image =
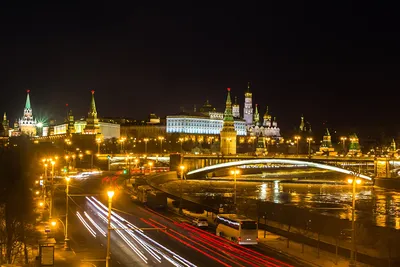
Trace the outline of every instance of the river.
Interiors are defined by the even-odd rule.
[[[315,210],[318,212],[328,215],[351,220],[352,189],[350,185],[345,185],[318,183],[307,184],[301,183],[276,181],[254,182],[237,181],[237,203],[253,203],[257,200],[287,204]],[[361,185],[356,187],[356,207],[355,220],[364,223],[373,224],[382,227],[388,227],[400,229],[400,192],[365,185]],[[183,189],[184,193],[200,200],[208,202],[214,199],[222,203],[232,202],[234,194],[234,181],[202,180],[188,181],[184,183]],[[178,182],[170,182],[163,185],[171,190],[178,190],[179,186]]]

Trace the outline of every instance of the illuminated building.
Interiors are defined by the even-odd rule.
[[[91,93],[92,93],[91,100],[90,109],[88,113],[88,116],[86,120],[86,123],[83,134],[98,134],[99,130],[99,121],[97,117],[97,112],[94,95],[95,90],[92,90]]]
[[[256,125],[247,126],[247,130],[250,136],[259,136],[268,137],[272,139],[279,139],[281,138],[280,129],[277,123],[276,116],[273,121],[271,116],[268,112],[268,107],[267,105],[266,111],[263,117],[263,121],[262,126],[259,126],[259,122],[258,121]],[[258,114],[258,105],[256,105],[255,118],[255,122],[256,120],[256,114]]]
[[[348,155],[353,156],[361,155],[361,151],[359,141],[359,139],[355,133],[349,137],[350,143],[348,153]]]
[[[324,134],[323,139],[319,148],[320,153],[323,154],[327,154],[333,156],[331,155],[336,154],[335,152],[334,154],[334,149],[332,145],[331,136],[329,131],[327,127],[325,135]]]
[[[254,119],[253,119],[255,127],[256,126],[261,126],[259,125],[260,121],[260,117],[258,109],[258,104],[255,104],[255,106]]]
[[[3,133],[1,134],[0,132],[0,136],[9,136],[9,120],[7,118],[6,112],[4,112],[2,124],[1,125]]]
[[[120,138],[120,125],[114,122],[103,121],[98,119],[97,115],[97,111],[94,96],[94,91],[91,91],[92,95],[90,109],[88,113],[88,117],[86,119],[82,118],[83,119],[75,121],[71,110],[69,110],[65,122],[61,124],[55,125],[55,121],[50,120],[50,135],[82,134],[95,135],[101,135],[103,139]]]
[[[237,144],[236,141],[237,133],[235,129],[234,120],[232,112],[232,104],[230,94],[230,88],[228,88],[227,100],[226,101],[226,106],[223,119],[223,126],[221,131],[220,132],[220,152],[224,155],[236,154],[236,148]]]
[[[200,112],[187,113],[183,113],[176,115],[171,115],[166,117],[166,132],[169,134],[175,133],[184,134],[191,135],[189,134],[200,135],[219,135],[223,127],[224,121],[224,113],[216,111],[207,100],[206,102],[200,110]],[[246,122],[241,119],[234,119],[234,125],[237,135],[246,136]],[[232,114],[232,108],[231,111]]]
[[[304,132],[308,132],[307,131],[310,133],[312,132],[311,125],[309,122],[305,122],[305,119],[303,115],[301,115],[301,121],[299,127],[299,132],[300,134]]]
[[[235,97],[235,102],[232,107],[232,111],[234,119],[235,118],[240,118],[240,105],[238,103],[237,97]]]
[[[250,90],[250,82],[248,82],[248,85],[247,90],[245,93],[245,101],[244,105],[243,118],[246,122],[247,125],[253,125],[253,113],[252,98],[252,94]]]
[[[30,100],[30,95],[29,97],[30,90],[27,90],[27,94],[26,103],[25,105],[23,117],[18,121],[19,130],[21,134],[25,134],[29,136],[35,136],[36,134],[37,121],[35,120],[33,116],[32,111]]]

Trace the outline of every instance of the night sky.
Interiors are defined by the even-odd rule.
[[[326,1],[262,1],[258,5],[243,1],[220,5],[202,2],[197,5],[185,4],[166,1],[161,6],[154,1],[145,1],[141,4],[119,5],[116,1],[74,3],[59,4],[56,0],[49,3],[12,1],[13,5],[2,2],[0,7],[1,35],[0,112],[6,111],[12,121],[22,115],[26,89],[30,89],[34,115],[60,118],[64,113],[67,102],[78,118],[88,113],[91,89],[95,90],[99,116],[122,116],[143,119],[152,111],[161,116],[179,112],[181,106],[190,111],[195,103],[198,108],[208,99],[219,109],[223,109],[227,87],[232,88],[232,94],[238,96],[242,108],[247,81],[252,81],[253,102],[259,104],[263,115],[266,104],[284,132],[298,125],[302,113],[315,129],[329,126],[343,132],[357,131],[375,135],[382,131],[392,134],[399,130],[399,77],[400,41],[397,6],[390,6],[378,1],[372,5],[366,2],[340,1],[330,4]]]

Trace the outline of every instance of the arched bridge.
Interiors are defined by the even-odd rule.
[[[254,159],[234,161],[217,164],[189,171],[186,175],[188,179],[189,178],[200,175],[209,173],[217,170],[226,168],[246,165],[261,164],[281,164],[304,165],[317,168],[334,171],[341,173],[352,175],[355,173],[350,170],[325,164],[318,163],[314,162],[299,160],[286,159],[266,158],[262,159]],[[360,178],[368,180],[372,180],[372,178],[363,174],[359,174]]]

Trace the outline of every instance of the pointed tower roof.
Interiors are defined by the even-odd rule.
[[[268,119],[271,120],[271,115],[269,115],[269,108],[267,105],[265,113],[263,117],[266,121]]]
[[[6,111],[5,113],[4,111],[3,120],[3,121],[7,121]]]
[[[227,88],[228,93],[227,96],[226,102],[226,106],[224,114],[224,121],[231,121],[235,120],[233,118],[232,107],[232,103],[230,93],[231,88]]]
[[[30,91],[28,88],[27,93],[26,101],[25,108],[26,109],[31,109],[30,96],[29,95]]]
[[[246,93],[251,93],[250,86],[251,88],[251,84],[249,80],[248,83]]]
[[[326,134],[324,135],[329,136],[330,136],[330,133],[328,128],[326,128]]]
[[[97,117],[97,112],[96,107],[94,95],[95,91],[93,89],[91,92],[92,96],[91,99],[91,103],[90,108],[89,115],[95,116],[96,115]]]
[[[238,105],[237,96],[235,96],[235,100],[234,105]]]

